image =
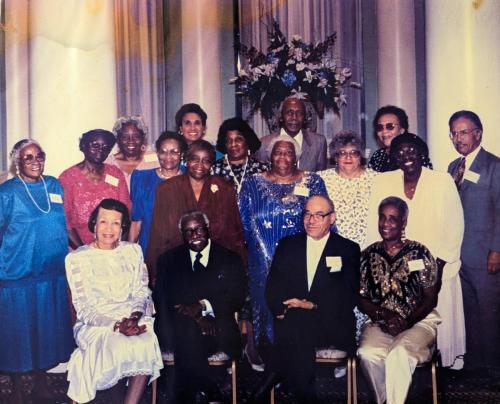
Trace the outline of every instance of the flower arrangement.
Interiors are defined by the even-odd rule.
[[[347,99],[343,88],[348,85],[354,87],[360,88],[360,84],[350,80],[352,74],[350,68],[338,66],[334,60],[326,54],[335,45],[336,33],[328,36],[326,40],[315,45],[305,43],[300,36],[294,35],[290,44],[280,30],[277,22],[273,20],[272,29],[269,33],[270,43],[266,55],[255,48],[239,44],[239,52],[248,62],[247,67],[240,69],[237,76],[231,79],[229,83],[237,85],[237,93],[245,97],[250,103],[252,114],[259,109],[266,120],[272,119],[280,104],[286,97],[293,96],[310,101],[321,119],[325,110],[332,110],[338,114],[341,107],[347,104]]]

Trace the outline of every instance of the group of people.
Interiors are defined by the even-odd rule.
[[[17,142],[11,153],[15,176],[0,186],[0,299],[3,323],[10,326],[0,329],[0,371],[9,373],[18,387],[27,371],[33,373],[40,396],[48,394],[43,371],[68,360],[69,397],[78,402],[92,401],[97,390],[112,388],[115,402],[138,403],[148,381],[158,377],[163,366],[162,353],[169,352],[175,359],[173,402],[218,401],[220,395],[208,369],[207,357],[222,350],[229,358],[238,358],[242,351],[255,371],[266,371],[265,383],[252,395],[254,402],[266,402],[270,388],[282,379],[301,403],[315,402],[314,363],[316,349],[328,347],[345,356],[357,354],[376,403],[403,403],[416,365],[429,360],[435,347],[440,350],[444,366],[458,369],[499,368],[500,350],[495,343],[500,336],[500,222],[500,159],[482,148],[482,123],[472,111],[458,111],[449,119],[450,137],[461,158],[451,163],[447,174],[433,170],[426,142],[409,131],[408,117],[402,108],[386,106],[379,109],[372,125],[382,147],[366,162],[363,141],[357,133],[346,129],[334,135],[328,151],[333,168],[328,168],[326,137],[306,129],[304,101],[290,96],[281,105],[280,131],[259,139],[250,126],[240,118],[228,119],[220,126],[216,146],[202,139],[207,129],[207,113],[197,104],[184,104],[176,114],[176,132],[163,132],[155,142],[155,152],[147,144],[148,128],[140,116],[120,117],[112,131],[95,129],[83,134],[78,145],[85,159],[64,171],[58,179],[43,175],[46,156],[41,145],[29,138]]]

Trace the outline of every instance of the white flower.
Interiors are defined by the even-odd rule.
[[[352,74],[351,69],[346,67],[345,66],[342,70],[342,74],[347,78],[351,76]]]
[[[295,48],[293,53],[296,60],[299,62],[301,61],[303,56],[303,52],[302,48]]]
[[[307,99],[308,95],[307,93],[300,91],[300,86],[298,91],[294,89],[291,92],[294,97],[298,99]]]
[[[293,35],[292,38],[293,41],[302,42],[302,38],[301,36],[296,34],[297,35]]]
[[[307,66],[302,62],[300,62],[296,64],[296,71],[300,71],[305,70],[303,69]]]
[[[210,189],[212,193],[216,193],[219,189],[218,185],[216,184],[211,184]]]
[[[265,228],[270,229],[272,228],[272,222],[270,221],[264,220],[263,223]]]
[[[235,76],[229,79],[229,83],[231,84],[235,83],[238,79],[239,78]]]
[[[242,69],[240,71],[239,69],[238,75],[241,77],[247,76],[248,78],[248,72],[247,74],[246,70]]]
[[[328,80],[325,78],[321,78],[323,79],[320,79],[318,84],[317,87],[323,88],[327,86],[328,84]]]
[[[310,83],[312,82],[313,78],[312,72],[309,70],[307,71],[306,72],[306,77],[302,80],[305,81],[306,81]]]

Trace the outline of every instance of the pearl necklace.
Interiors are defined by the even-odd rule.
[[[179,167],[176,173],[170,176],[167,176],[162,173],[162,169],[160,167],[157,171],[158,176],[162,179],[166,180],[173,177],[174,176],[178,175],[180,170]]]
[[[43,210],[37,203],[30,192],[27,186],[27,185],[20,175],[18,175],[18,177],[23,184],[28,195],[35,206],[38,210],[45,214],[48,214],[51,210],[51,206],[48,193],[47,187],[45,182],[43,176],[40,176],[44,186],[46,197],[48,208],[47,210]]]
[[[238,181],[238,180],[232,169],[231,165],[226,154],[225,156],[225,160],[228,166],[230,173],[230,174],[237,186],[237,193],[239,194],[246,174],[248,163],[248,157],[247,157],[243,166],[244,167],[243,172],[241,177],[241,181]]]

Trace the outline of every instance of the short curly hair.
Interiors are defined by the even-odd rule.
[[[129,232],[131,223],[129,211],[126,205],[122,202],[118,200],[110,198],[102,199],[92,212],[89,218],[88,225],[88,230],[95,234],[95,228],[100,207],[107,210],[113,210],[118,212],[122,214],[121,221],[122,234],[121,238],[126,240]]]
[[[79,149],[83,152],[84,146],[91,142],[95,137],[102,136],[110,147],[110,149],[115,145],[116,139],[113,133],[107,130],[101,129],[94,129],[87,132],[83,133],[79,141]]]
[[[166,131],[161,134],[155,142],[155,148],[157,152],[160,148],[162,143],[167,140],[173,140],[178,142],[180,149],[180,150],[183,155],[186,151],[188,147],[184,137],[175,132],[171,131]]]
[[[261,142],[253,130],[248,123],[241,118],[235,117],[224,121],[219,128],[217,139],[216,148],[221,152],[225,154],[227,153],[226,145],[227,137],[227,133],[230,131],[238,131],[245,138],[248,148],[252,154],[256,152],[261,146]]]
[[[332,140],[330,143],[329,148],[331,159],[336,163],[335,157],[339,149],[346,146],[351,145],[355,146],[361,154],[361,160],[360,162],[362,166],[366,166],[366,159],[364,155],[365,145],[362,139],[357,132],[350,130],[341,130],[333,136]]]
[[[134,115],[130,116],[123,116],[118,119],[115,123],[112,130],[113,134],[117,137],[121,134],[121,129],[122,131],[123,126],[130,125],[134,125],[141,133],[145,139],[149,131],[147,126],[144,121],[143,117],[139,115]]]
[[[184,116],[188,113],[194,113],[200,116],[203,126],[206,126],[207,118],[207,114],[198,104],[194,103],[188,103],[183,105],[182,105],[175,115],[176,129],[180,128],[182,125],[182,120]]]
[[[189,145],[185,154],[185,161],[187,162],[190,158],[196,151],[203,150],[207,152],[210,156],[212,161],[212,165],[215,163],[216,159],[216,155],[214,147],[207,141],[202,139],[199,139]]]
[[[404,109],[398,107],[393,105],[387,105],[378,109],[374,117],[373,122],[373,129],[376,136],[377,131],[376,128],[379,120],[381,116],[388,114],[393,114],[398,118],[399,124],[403,129],[407,132],[409,128],[409,122],[407,114]]]

